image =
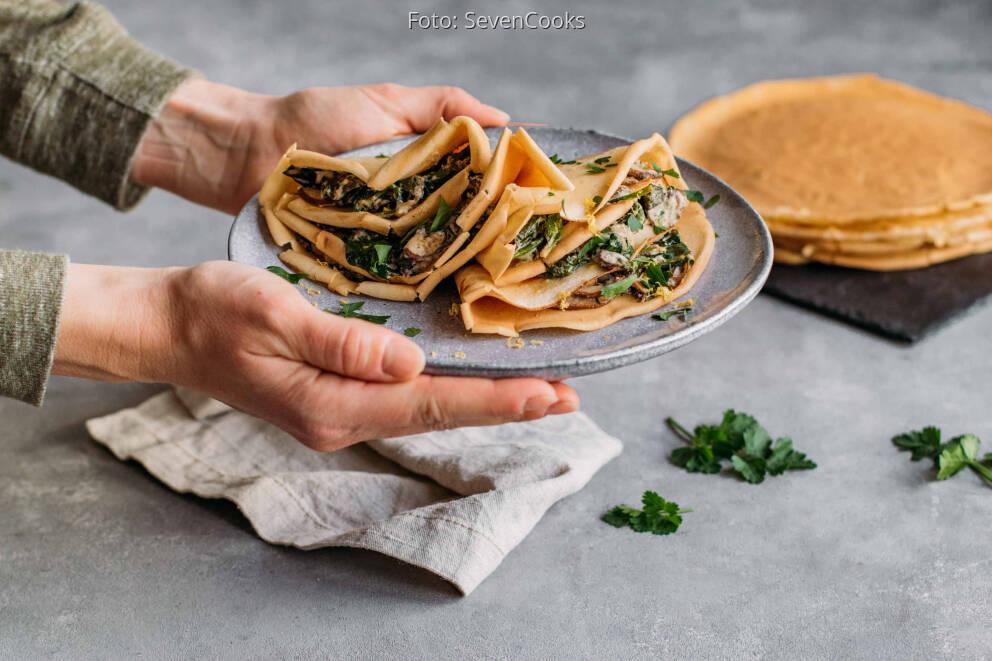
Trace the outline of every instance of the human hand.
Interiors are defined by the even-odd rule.
[[[273,423],[316,450],[331,451],[364,440],[405,435],[429,430],[526,420],[578,410],[578,397],[569,386],[535,379],[495,380],[421,375],[425,355],[415,343],[397,333],[370,323],[329,314],[312,306],[293,285],[263,270],[228,262],[209,262],[192,268],[140,269],[71,264],[53,370],[57,374],[103,379],[177,383],[204,392],[239,409]]]
[[[255,193],[287,147],[295,141],[302,148],[333,154],[429,129],[439,117],[471,116],[485,126],[503,125],[509,118],[504,112],[483,104],[458,87],[408,87],[392,84],[346,87],[312,87],[284,97],[264,96],[195,78],[181,85],[170,98],[160,115],[152,121],[137,150],[130,176],[137,183],[166,189],[194,202],[233,214]]]

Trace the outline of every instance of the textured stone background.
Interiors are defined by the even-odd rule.
[[[56,377],[43,410],[0,400],[0,658],[57,657],[347,658],[362,655],[401,658],[656,658],[675,657],[988,658],[992,653],[990,492],[971,473],[937,484],[925,464],[912,464],[887,441],[896,432],[932,423],[954,433],[973,431],[991,442],[988,330],[992,309],[985,309],[914,347],[899,346],[762,296],[734,321],[682,350],[638,366],[575,381],[587,413],[626,443],[626,450],[583,491],[555,507],[487,582],[465,600],[439,579],[374,554],[348,550],[305,552],[269,546],[254,537],[234,507],[172,494],[134,465],[121,464],[89,440],[81,423],[87,418],[140,402],[161,387],[95,384]],[[135,36],[219,81],[278,94],[308,85],[391,81],[459,84],[522,120],[597,129],[637,137],[668,126],[682,112],[708,97],[763,78],[872,70],[989,108],[992,95],[992,7],[986,2],[751,2],[737,3],[573,2],[567,10],[588,17],[582,32],[408,32],[407,10],[453,14],[488,10],[484,4],[385,2],[148,2],[113,0],[107,3]],[[5,162],[0,163],[0,245],[67,252],[78,262],[148,265],[187,264],[224,256],[229,219],[158,192],[126,217],[42,177]],[[660,422],[669,413],[688,424],[716,419],[726,406],[753,412],[776,434],[791,434],[821,468],[752,486],[719,476],[688,475],[666,462],[675,440]],[[646,487],[696,509],[678,534],[664,538],[613,530],[597,520],[614,503],[634,501]],[[493,2],[489,13],[558,12],[564,5]]]

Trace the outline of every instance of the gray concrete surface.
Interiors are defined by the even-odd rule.
[[[467,599],[434,577],[371,553],[343,550],[304,552],[268,546],[251,534],[240,514],[229,505],[173,494],[134,465],[120,463],[88,439],[82,421],[143,400],[161,387],[99,384],[55,378],[44,409],[0,401],[0,658],[821,658],[987,658],[992,655],[991,529],[987,524],[992,492],[969,473],[938,484],[925,464],[911,463],[888,443],[892,434],[933,422],[953,433],[975,431],[991,448],[989,307],[913,348],[896,345],[763,296],[734,321],[680,351],[638,366],[575,381],[589,415],[626,442],[626,451],[578,494],[556,506],[485,584]],[[387,81],[460,84],[520,119],[594,128],[637,137],[668,125],[678,114],[706,97],[761,78],[873,70],[987,107],[992,97],[992,11],[987,3],[808,2],[688,3],[571,3],[567,10],[587,16],[587,29],[573,33],[408,32],[405,11],[459,13],[488,7],[461,3],[165,2],[112,1],[108,3],[135,36],[221,81],[275,94],[306,85]],[[127,217],[8,163],[0,163],[0,245],[70,252],[76,261],[144,265],[187,264],[223,256],[229,219],[158,192]],[[775,433],[791,434],[821,467],[751,486],[721,476],[688,475],[665,461],[676,440],[661,425],[668,413],[689,424],[716,419],[726,406],[753,412]],[[677,534],[663,538],[608,528],[597,519],[609,505],[633,501],[647,487],[696,510]],[[566,6],[489,2],[500,13],[561,12]]]

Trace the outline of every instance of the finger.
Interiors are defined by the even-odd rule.
[[[578,394],[569,386],[560,382],[551,384],[555,390],[558,401],[550,407],[547,412],[550,415],[557,415],[569,413],[579,410],[580,406],[580,402]]]
[[[384,396],[397,398],[397,403],[407,404],[393,407],[379,421],[386,435],[392,436],[419,431],[443,429],[465,426],[492,425],[513,421],[537,419],[546,415],[549,408],[558,402],[558,394],[552,384],[538,379],[489,379],[460,377],[422,376],[406,385],[408,392],[402,394],[392,387]]]
[[[469,116],[484,126],[501,126],[506,124],[510,116],[501,110],[483,103],[461,88],[448,86],[410,87],[402,102],[402,106],[412,130],[419,133],[427,131],[440,117],[448,119],[461,115]]]
[[[362,320],[344,318],[306,306],[308,311],[299,317],[300,322],[295,334],[295,349],[304,361],[325,371],[363,381],[384,382],[407,381],[413,378],[423,370],[425,363],[424,353],[417,344],[395,332],[381,326]]]
[[[387,438],[456,427],[494,425],[509,422],[538,419],[548,414],[550,408],[559,403],[557,386],[538,379],[506,379],[496,380],[460,377],[421,376],[412,381],[393,384],[362,383],[325,374],[314,382],[311,394],[321,393],[306,406],[310,410],[335,411],[334,415],[310,419],[308,428],[300,440],[318,450],[329,451],[357,442],[378,438]],[[565,385],[564,397],[575,398],[570,388]],[[349,427],[342,426],[342,421],[352,421]]]

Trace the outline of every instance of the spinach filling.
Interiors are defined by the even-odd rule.
[[[596,260],[606,267],[625,266],[634,249],[629,240],[647,224],[651,224],[656,235],[666,230],[665,221],[669,227],[676,223],[687,201],[679,189],[664,185],[652,184],[634,192],[619,195],[609,201],[613,203],[634,197],[636,201],[624,217],[600,234],[592,237],[580,247],[549,266],[544,274],[545,278],[563,278],[591,261]]]
[[[459,204],[452,208],[442,200],[435,215],[426,219],[401,237],[393,235],[386,236],[363,229],[330,229],[345,242],[345,256],[349,264],[359,267],[380,278],[386,279],[393,276],[407,276],[419,274],[431,267],[463,230],[452,221],[477,194],[481,186],[482,174],[470,174],[468,186]]]
[[[559,213],[532,216],[516,236],[515,245],[519,246],[513,257],[520,261],[532,261],[540,254],[545,251],[550,251],[560,240],[562,236],[563,223]]]
[[[694,263],[690,248],[682,241],[678,230],[670,230],[657,241],[647,246],[635,257],[631,260],[626,270],[626,276],[620,282],[625,284],[621,287],[614,284],[614,290],[609,296],[605,285],[601,296],[607,299],[633,289],[632,294],[640,300],[652,298],[662,291],[673,288],[680,283],[690,265]]]
[[[587,264],[602,251],[620,255],[628,259],[632,256],[634,248],[627,236],[623,236],[612,228],[592,237],[579,248],[563,258],[548,266],[543,276],[547,278],[562,278],[567,276],[586,264]]]
[[[288,167],[284,173],[302,186],[301,196],[313,202],[373,213],[388,218],[398,217],[410,211],[458,172],[468,166],[471,159],[470,149],[466,148],[458,152],[449,153],[428,169],[399,181],[380,191],[369,188],[360,178],[345,172],[334,172],[311,168]]]

